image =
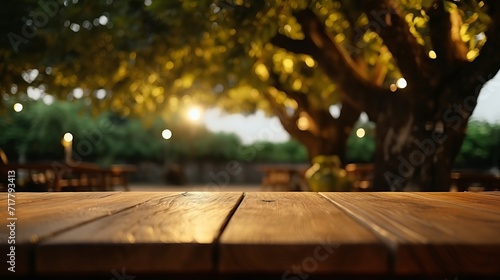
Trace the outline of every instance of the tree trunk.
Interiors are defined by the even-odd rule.
[[[437,57],[429,58],[427,48],[421,45],[412,33],[405,18],[409,14],[403,14],[396,1],[364,1],[360,7],[369,19],[371,30],[379,35],[394,58],[401,74],[407,81],[408,86],[394,94],[371,78],[342,45],[333,40],[324,23],[310,8],[293,13],[304,32],[304,39],[297,40],[278,34],[271,40],[275,44],[293,52],[307,54],[313,57],[326,74],[343,90],[343,97],[365,112],[377,123],[374,186],[374,190],[413,191],[448,191],[450,184],[450,172],[455,158],[464,139],[467,122],[476,104],[478,94],[483,84],[499,71],[500,57],[497,46],[500,39],[500,8],[497,1],[487,1],[487,8],[492,20],[485,34],[488,40],[481,49],[479,56],[471,62],[467,62],[467,55],[463,49],[465,42],[453,38],[462,25],[451,18],[441,2],[433,7],[437,11],[430,11],[431,20],[429,25],[432,43]],[[385,11],[382,18],[380,11]]]
[[[340,160],[342,165],[346,164],[345,163],[347,142],[347,137],[339,136],[336,137],[326,138],[325,137],[317,138],[317,141],[312,142],[308,143],[310,142],[301,143],[305,145],[308,152],[308,158],[310,163],[312,163],[312,159],[316,156],[323,155],[337,155]]]
[[[451,181],[450,176],[453,163],[463,141],[468,118],[460,117],[446,113],[436,121],[420,121],[414,116],[421,115],[421,112],[416,113],[404,106],[388,106],[388,110],[378,117],[376,131],[376,145],[375,166],[373,184],[375,191],[449,191]],[[430,111],[428,115],[433,115]],[[389,116],[399,116],[394,118]]]

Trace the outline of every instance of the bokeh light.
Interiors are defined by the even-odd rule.
[[[172,133],[171,130],[167,129],[166,129],[162,131],[162,137],[166,140],[170,139],[172,137]]]
[[[23,109],[23,105],[20,103],[15,103],[13,107],[14,111],[17,112],[21,112]]]

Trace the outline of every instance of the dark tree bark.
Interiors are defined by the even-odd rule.
[[[424,50],[409,33],[408,27],[393,1],[367,1],[364,7],[370,20],[376,20],[377,11],[391,10],[390,14],[385,15],[385,20],[391,24],[375,30],[382,38],[397,61],[400,68],[408,82],[408,87],[402,91],[405,97],[401,104],[390,104],[385,112],[378,115],[376,135],[377,149],[374,185],[377,190],[412,191],[448,191],[450,184],[450,174],[454,160],[459,151],[466,134],[467,123],[476,105],[479,92],[485,82],[492,77],[500,67],[500,55],[493,50],[499,43],[498,20],[494,20],[487,32],[488,41],[481,51],[481,55],[472,62],[467,62],[465,45],[452,30],[459,30],[451,15],[444,10],[442,1],[437,1],[434,9],[430,11],[430,31],[434,49],[437,54],[437,60],[432,60],[424,55]],[[492,5],[490,11],[498,17],[499,11]]]
[[[290,98],[296,101],[298,107],[292,116],[288,115],[284,107],[276,102],[276,100],[268,93],[264,93],[267,99],[275,110],[277,115],[286,131],[295,139],[304,145],[308,152],[309,163],[315,156],[322,155],[338,155],[343,165],[346,163],[347,140],[356,121],[359,119],[360,111],[348,103],[344,102],[339,116],[336,120],[327,109],[312,107],[306,94],[289,89],[280,82],[279,77],[276,73],[270,72],[270,78],[271,84],[277,89],[284,92]],[[300,130],[297,125],[297,121],[303,111],[309,117],[310,129],[306,130]]]
[[[305,38],[299,41],[278,34],[271,42],[290,51],[312,55],[328,76],[342,88],[345,99],[358,109],[364,111],[377,123],[376,132],[376,146],[374,184],[374,189],[380,191],[448,191],[450,184],[450,174],[453,162],[463,141],[468,120],[476,105],[478,93],[484,83],[500,70],[500,54],[497,50],[500,43],[500,14],[497,2],[488,0],[492,21],[486,34],[488,39],[479,56],[472,62],[468,62],[463,51],[463,42],[451,30],[460,30],[451,26],[458,23],[452,20],[452,16],[444,10],[441,2],[433,6],[435,10],[429,11],[431,39],[438,59],[434,60],[427,57],[425,48],[416,42],[396,2],[391,0],[367,0],[360,3],[360,7],[370,19],[372,30],[378,33],[395,59],[400,70],[408,82],[408,86],[393,94],[362,73],[360,67],[346,51],[331,39],[323,24],[311,10],[298,11],[295,15],[303,30]]]

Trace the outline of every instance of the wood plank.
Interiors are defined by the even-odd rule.
[[[113,193],[52,193],[49,195],[42,193],[17,193],[16,200],[16,217],[19,219],[16,222],[16,250],[19,250],[16,259],[16,266],[17,270],[20,274],[27,273],[30,269],[30,261],[33,245],[39,241],[52,235],[72,227],[118,212],[144,202],[152,198],[152,193],[129,193],[125,194]],[[9,234],[8,230],[4,225],[0,231],[0,239],[5,240]],[[7,217],[7,211],[0,211],[0,220],[5,221]],[[3,242],[0,245],[0,251],[5,252],[9,246]],[[0,261],[6,261],[6,254],[1,254]],[[1,209],[7,209],[6,203],[0,203]],[[6,271],[2,270],[0,275]]]
[[[299,267],[305,274],[344,273],[369,274],[379,274],[386,273],[389,251],[379,240],[375,235],[317,193],[247,193],[244,199],[234,214],[223,233],[220,240],[220,258],[219,269],[224,273],[236,274],[249,273],[271,273],[289,279],[293,276],[292,267]]]
[[[16,193],[11,193],[13,194],[17,197],[16,198],[19,196],[23,196],[25,202],[28,198],[35,199],[41,199],[41,196],[48,196],[46,195],[50,193],[48,192],[39,192],[41,193],[35,192],[14,192]],[[0,198],[0,203],[6,202],[8,198],[7,192],[5,192]]]
[[[183,273],[210,272],[213,268],[214,242],[234,209],[239,203],[242,197],[242,193],[188,193],[172,196],[158,197],[141,205],[95,221],[62,233],[40,244],[36,249],[36,271],[41,274],[68,273],[103,273],[107,275],[114,269],[118,270],[125,266],[128,273]]]
[[[24,219],[21,219],[20,213],[19,210],[26,204],[34,200],[42,199],[42,197],[47,198],[46,193],[33,193],[18,192],[12,193],[15,197],[13,198],[15,201],[14,209],[16,209],[15,218],[20,218],[19,221],[14,221],[16,225],[15,232],[16,241],[15,248],[15,263],[16,261],[15,271],[16,275],[25,275],[29,273],[30,267],[30,258],[32,250],[32,244],[23,243],[23,238],[18,236],[21,235],[19,225],[22,220],[24,224]],[[6,243],[10,234],[10,230],[5,226],[0,226],[0,252],[10,252],[11,244]],[[7,200],[8,196],[6,192],[5,194],[0,202],[0,221],[6,221],[9,216],[7,210],[8,204]],[[6,263],[9,258],[4,254],[0,254],[0,262]],[[4,269],[0,270],[0,275],[11,275],[12,273]]]
[[[54,193],[50,198],[43,201],[37,201],[32,203],[29,208],[20,206],[18,210],[18,217],[23,220],[22,232],[18,232],[18,239],[22,242],[29,242],[33,243],[71,227],[79,225],[96,219],[101,218],[145,202],[153,198],[179,194],[173,193],[159,195],[152,193],[115,193],[111,192],[91,193],[82,193],[78,192],[69,194],[59,193]]]
[[[474,209],[479,210],[487,211],[495,213],[500,214],[499,200],[498,197],[490,196],[483,193],[476,193],[470,192],[464,195],[464,193],[452,192],[444,192],[440,193],[408,193],[409,196],[414,196],[418,199],[431,199],[437,201],[441,203],[449,203],[459,205],[465,207],[469,207]]]
[[[432,275],[488,274],[500,275],[500,267],[498,263],[500,256],[500,218],[499,214],[448,203],[444,203],[431,199],[421,199],[405,193],[321,193],[352,216],[370,227],[393,249],[395,262],[393,264],[395,273],[399,275],[411,275],[415,274]],[[466,197],[470,197],[470,193],[461,193]]]
[[[489,195],[500,196],[500,191],[489,191],[485,192],[481,192],[482,194]]]

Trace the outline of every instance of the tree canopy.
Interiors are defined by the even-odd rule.
[[[109,108],[122,115],[142,115],[151,120],[156,113],[172,117],[172,112],[193,104],[216,105],[230,112],[248,113],[260,108],[279,117],[285,129],[307,147],[310,156],[322,154],[343,154],[350,134],[360,112],[364,111],[376,124],[375,186],[381,190],[441,189],[449,184],[448,173],[464,139],[467,121],[477,101],[477,93],[483,84],[498,71],[500,63],[498,21],[500,10],[496,1],[394,0],[372,1],[263,1],[228,0],[224,1],[141,1],[26,0],[5,2],[0,21],[0,63],[2,102],[10,104],[38,98],[46,92],[55,97],[68,100],[81,99],[97,111]],[[333,117],[329,110],[333,104],[341,105],[340,113]],[[411,161],[411,170],[403,173],[400,168],[403,161]],[[420,149],[428,139],[434,148]]]

